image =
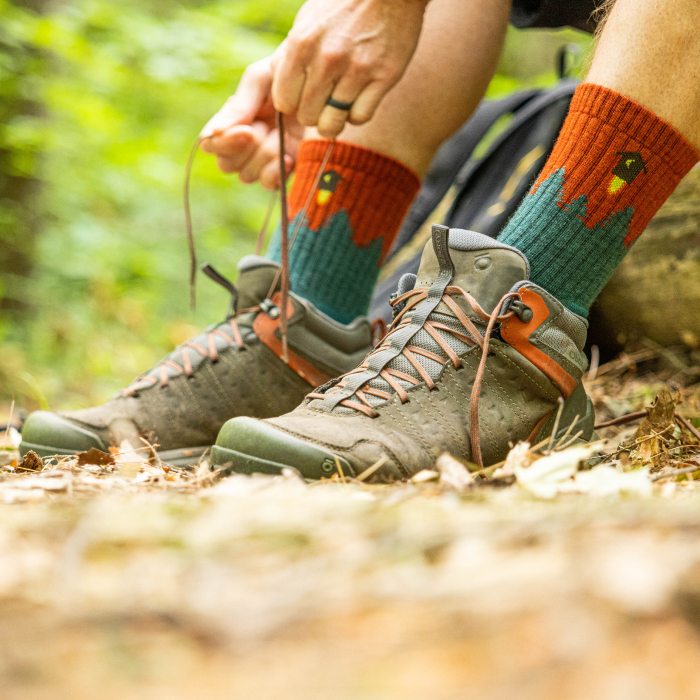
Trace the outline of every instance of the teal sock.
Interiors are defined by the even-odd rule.
[[[641,105],[622,95],[599,85],[583,84],[577,88],[567,117],[555,147],[532,190],[525,198],[499,237],[501,241],[520,249],[530,260],[532,281],[543,287],[575,313],[586,316],[591,305],[648,222],[698,158],[698,154],[674,128]]]
[[[342,142],[312,140],[301,143],[289,200],[290,218],[289,235],[295,239],[290,251],[290,286],[292,291],[308,300],[325,313],[341,323],[348,323],[358,316],[366,315],[382,261],[388,252],[420,184],[416,175],[397,161],[370,150]],[[276,261],[280,260],[280,236],[278,230],[273,237],[267,255]]]

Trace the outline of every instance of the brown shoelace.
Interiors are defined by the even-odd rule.
[[[264,310],[260,304],[239,311],[227,320],[206,333],[202,343],[191,340],[179,346],[172,354],[179,353],[179,358],[167,357],[147,373],[138,378],[129,386],[123,390],[122,394],[126,396],[133,396],[142,391],[158,384],[163,388],[169,385],[170,380],[178,376],[192,377],[195,370],[188,350],[193,350],[205,360],[216,362],[219,358],[221,350],[230,347],[235,347],[241,350],[245,348],[245,343],[237,319],[242,314]],[[216,338],[222,338],[225,342],[224,348],[218,349],[216,343]],[[231,335],[224,331],[224,327],[229,327]]]
[[[483,468],[483,462],[480,444],[479,415],[479,402],[489,349],[490,339],[496,324],[514,315],[514,311],[498,314],[504,303],[517,295],[511,292],[504,295],[495,307],[492,313],[488,314],[473,297],[459,286],[451,285],[446,288],[441,300],[449,309],[462,326],[464,333],[428,316],[422,327],[443,352],[444,356],[414,344],[407,344],[400,353],[414,369],[417,376],[386,366],[378,374],[394,392],[402,403],[408,402],[410,397],[400,380],[417,387],[423,381],[430,391],[437,389],[435,382],[418,360],[418,355],[444,365],[451,363],[456,370],[463,366],[462,360],[452,347],[441,337],[440,331],[450,334],[464,343],[480,347],[482,352],[469,400],[469,430],[473,461]],[[383,339],[361,365],[341,377],[339,383],[328,390],[328,394],[344,388],[346,378],[366,371],[370,357],[376,353],[391,348],[391,334],[411,323],[410,311],[428,297],[427,287],[409,291],[391,300],[391,306],[401,308]],[[380,414],[367,397],[372,396],[388,401],[393,397],[390,392],[370,386],[369,382],[354,391],[353,398],[345,398],[338,404],[373,418]],[[454,297],[463,298],[474,313],[487,324],[483,334],[457,303]],[[307,399],[326,399],[326,393],[313,392],[307,395]]]
[[[298,216],[291,237],[289,233],[288,202],[287,185],[288,175],[285,158],[285,144],[284,117],[282,113],[276,112],[276,121],[279,140],[278,159],[280,174],[279,202],[280,206],[280,233],[281,265],[273,280],[268,295],[269,299],[279,284],[281,294],[280,307],[280,333],[282,345],[282,360],[288,364],[288,306],[290,287],[289,254],[294,245],[304,219],[327,164],[332,154],[335,141],[330,141],[319,167],[316,179]],[[191,177],[196,154],[205,138],[197,138],[191,150],[186,164],[183,191],[183,206],[186,232],[190,262],[189,273],[190,305],[194,310],[196,303],[196,277],[198,266],[191,207]],[[272,213],[272,205],[267,212],[257,238],[256,251],[261,251]]]
[[[287,184],[288,176],[285,159],[284,116],[277,112],[276,119],[279,136],[279,148],[280,186],[278,194],[281,214],[280,228],[281,238],[281,265],[274,277],[267,296],[270,300],[279,284],[281,295],[279,307],[280,329],[283,362],[288,363],[288,348],[287,343],[289,296],[290,289],[289,276],[289,252],[293,246],[326,166],[332,154],[334,141],[330,142],[319,168],[315,184],[311,189],[290,236],[289,231]],[[259,305],[241,310],[226,321],[231,330],[232,338],[224,331],[221,324],[207,333],[205,345],[191,340],[178,347],[180,354],[179,361],[171,357],[165,359],[149,372],[136,380],[121,393],[125,395],[132,395],[158,384],[165,388],[173,376],[193,376],[194,369],[188,350],[193,350],[204,359],[217,362],[219,355],[216,345],[216,337],[224,338],[227,347],[234,346],[242,349],[245,345],[236,319],[240,314],[262,310],[264,302]],[[191,205],[191,186],[192,172],[196,155],[204,139],[197,138],[191,149],[186,163],[183,188],[183,208],[190,263],[189,274],[190,304],[193,309],[196,304],[196,284],[198,265]],[[260,254],[270,222],[274,202],[274,198],[270,203],[257,239],[256,252]]]

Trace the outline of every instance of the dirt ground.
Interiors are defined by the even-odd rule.
[[[2,700],[212,698],[380,700],[535,699],[662,700],[700,697],[700,493],[694,479],[700,472],[698,363],[648,347],[595,369],[588,383],[602,423],[617,419],[619,424],[599,429],[598,465],[576,447],[516,452],[507,465],[476,477],[448,458],[412,483],[389,486],[340,481],[306,484],[295,476],[216,478],[203,466],[188,475],[163,468],[134,453],[113,455],[108,464],[20,465],[11,448],[17,434],[8,432],[0,476],[0,692]],[[672,395],[660,394],[654,412],[633,417],[653,401],[662,386],[671,387]]]

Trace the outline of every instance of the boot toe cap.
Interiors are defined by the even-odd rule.
[[[31,414],[27,419],[22,430],[22,442],[20,446],[22,456],[31,449],[41,456],[69,455],[94,448],[105,451],[108,447],[98,433],[76,423],[69,419],[58,414],[46,411],[38,411]]]
[[[355,476],[355,471],[347,459],[320,445],[295,436],[262,420],[244,417],[239,417],[228,421],[222,428],[212,452],[212,461],[213,465],[231,472],[279,474],[286,467],[296,468],[305,479],[319,479],[331,477],[335,474],[347,476]]]

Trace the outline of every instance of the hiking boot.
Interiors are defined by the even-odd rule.
[[[180,346],[116,397],[102,406],[69,412],[53,413],[41,411],[31,414],[23,427],[21,449],[22,455],[31,449],[43,456],[67,455],[92,448],[103,450],[120,446],[125,439],[136,448],[154,445],[162,462],[177,466],[192,464],[212,445],[220,428],[227,419],[241,415],[267,417],[281,414],[296,407],[310,389],[355,366],[370,349],[370,328],[366,319],[357,318],[351,325],[341,325],[316,309],[308,302],[291,294],[288,305],[288,365],[281,358],[279,291],[268,298],[278,271],[277,264],[253,255],[241,260],[237,289],[210,269],[210,273],[231,290],[239,311]]]
[[[588,322],[571,312],[547,292],[528,280],[529,264],[522,252],[478,233],[434,225],[432,239],[425,247],[418,274],[403,276],[393,302],[395,318],[385,337],[356,369],[308,395],[304,403],[292,412],[273,419],[236,418],[224,424],[212,453],[212,463],[239,472],[278,472],[285,466],[295,467],[305,478],[316,479],[339,474],[354,477],[363,475],[376,482],[409,478],[422,469],[433,467],[439,454],[445,451],[482,467],[503,460],[511,445],[523,439],[535,444],[553,432],[567,440],[590,439],[593,431],[593,409],[580,381],[587,364],[583,350]]]

